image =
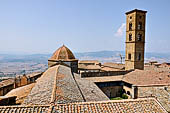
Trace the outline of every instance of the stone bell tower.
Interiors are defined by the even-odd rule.
[[[140,69],[143,70],[144,68],[144,59],[145,41],[145,25],[146,15],[147,11],[140,10],[136,9],[133,10],[128,12],[126,12],[126,48],[125,65],[125,69],[128,70]]]

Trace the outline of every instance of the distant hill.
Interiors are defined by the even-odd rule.
[[[45,71],[48,67],[48,59],[53,55],[51,54],[36,54],[24,55],[6,54],[0,54],[0,77],[11,77],[15,76],[19,74],[29,73],[36,72],[41,72]],[[106,62],[113,62],[120,63],[120,53],[123,57],[125,56],[125,52],[123,51],[100,51],[96,52],[90,52],[78,53],[74,53],[76,58],[80,60],[98,60],[103,63]],[[146,53],[145,56],[145,62],[153,61],[157,61],[161,63],[164,62],[170,62],[170,53]],[[124,64],[124,59],[123,62]]]
[[[43,63],[47,63],[47,60],[50,58],[52,54],[38,54],[22,55],[6,54],[0,54],[0,62],[30,62],[30,61],[34,62]],[[112,59],[119,59],[120,57],[120,53],[123,56],[125,56],[125,52],[123,51],[99,51],[97,52],[86,52],[78,53],[74,53],[76,58],[79,59],[83,60],[84,59],[96,59],[98,58],[100,60],[109,58],[108,59],[114,58]],[[150,60],[148,59],[155,60],[161,60],[165,61],[170,62],[170,53],[153,53],[149,52],[151,53],[146,53],[145,56],[145,60]]]

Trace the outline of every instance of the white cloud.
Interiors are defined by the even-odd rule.
[[[116,37],[120,37],[123,36],[123,32],[124,32],[126,27],[126,23],[122,23],[122,24],[119,28],[115,34]]]

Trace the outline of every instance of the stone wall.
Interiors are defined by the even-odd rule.
[[[4,87],[1,87],[0,90],[0,96],[3,96],[13,89],[14,89],[14,85],[12,84],[9,85]]]
[[[166,86],[169,90],[170,88],[170,86],[158,85],[156,86],[137,86],[138,93],[137,97],[139,98],[142,97],[146,97],[155,96],[157,92],[157,90],[165,90],[165,88]]]
[[[100,77],[107,76],[111,76],[124,75],[132,71],[108,71],[106,72],[83,72],[81,73],[81,77]]]
[[[121,96],[120,93],[121,89],[122,91],[122,86],[109,86],[107,87],[103,87],[99,88],[105,93],[106,96],[107,94],[107,97],[112,98],[113,97],[117,97]]]

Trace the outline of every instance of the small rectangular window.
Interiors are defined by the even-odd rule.
[[[128,54],[128,59],[131,60],[131,54]]]
[[[132,30],[132,23],[129,23],[129,30]]]
[[[142,34],[138,34],[137,36],[137,40],[140,41],[142,41]]]
[[[140,62],[141,58],[141,53],[139,53],[138,55],[138,59]]]
[[[129,34],[129,41],[132,41],[132,34]]]
[[[142,22],[139,22],[138,26],[138,30],[141,30],[142,28]]]

